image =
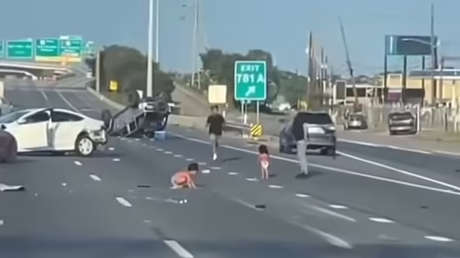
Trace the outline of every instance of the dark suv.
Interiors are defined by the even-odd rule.
[[[389,130],[390,135],[394,135],[397,133],[402,133],[415,134],[417,131],[417,122],[415,116],[410,112],[394,112],[389,114],[388,118],[388,122]]]
[[[327,154],[331,155],[335,154],[336,146],[336,128],[331,118],[328,113],[320,112],[300,112],[295,116],[300,116],[300,118],[304,123],[304,127],[305,139],[307,143],[307,149],[320,149],[322,155]],[[280,133],[279,142],[279,152],[290,153],[296,148],[296,141],[292,132],[293,120],[284,127]]]

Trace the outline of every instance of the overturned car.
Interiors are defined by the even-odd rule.
[[[105,123],[109,135],[114,136],[119,136],[128,137],[135,136],[139,137],[144,135],[148,137],[153,137],[156,131],[161,131],[166,128],[170,111],[170,107],[168,103],[168,98],[165,94],[161,94],[155,97],[149,97],[140,99],[136,92],[127,96],[130,104],[122,110],[113,116],[109,110],[104,110],[102,113],[102,119]]]

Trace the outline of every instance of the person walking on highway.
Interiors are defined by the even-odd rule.
[[[261,170],[261,179],[264,180],[268,180],[269,178],[269,174],[268,169],[270,164],[269,155],[268,149],[267,146],[262,144],[262,145],[259,146],[259,162]]]
[[[213,160],[217,160],[218,156],[217,151],[219,144],[219,139],[222,135],[223,128],[225,124],[225,120],[223,116],[218,112],[218,106],[213,106],[211,107],[212,115],[208,116],[206,124],[209,128],[209,133],[210,139],[212,146],[213,156]]]
[[[305,138],[304,125],[305,121],[304,116],[300,113],[299,113],[295,116],[293,124],[292,129],[293,134],[296,141],[297,149],[297,153],[298,159],[300,166],[301,173],[296,176],[299,178],[303,178],[307,177],[309,173],[306,153],[307,149],[307,143]]]
[[[192,163],[188,165],[187,171],[181,171],[174,174],[171,178],[172,189],[188,188],[195,189],[196,189],[195,180],[196,180],[196,176],[199,170],[199,167],[197,163]]]

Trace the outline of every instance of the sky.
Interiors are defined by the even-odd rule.
[[[250,49],[263,49],[271,52],[278,67],[284,70],[297,71],[302,74],[307,74],[307,61],[305,52],[308,32],[312,32],[316,42],[324,47],[334,71],[340,74],[346,74],[345,55],[339,29],[338,16],[342,18],[345,27],[352,63],[357,74],[370,74],[383,72],[384,36],[388,34],[419,35],[430,35],[430,5],[434,2],[436,20],[435,27],[436,33],[441,40],[441,55],[460,55],[460,39],[458,11],[460,7],[460,0],[454,0],[311,0],[201,0],[201,25],[198,39],[202,47],[219,48],[227,52],[245,53]],[[147,48],[148,0],[2,0],[0,39],[36,38],[64,35],[82,35],[85,39],[95,41],[98,46],[105,46],[115,44],[132,46],[144,52]],[[162,67],[167,70],[187,72],[191,70],[192,60],[193,0],[160,0],[160,62]],[[390,69],[401,69],[401,57],[390,57]],[[412,57],[409,61],[409,69],[417,69],[420,65],[420,58]]]

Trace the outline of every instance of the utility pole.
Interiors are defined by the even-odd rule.
[[[156,45],[155,56],[155,61],[159,66],[159,47],[160,43],[159,39],[160,25],[160,0],[156,0],[156,42],[155,47]]]
[[[153,73],[153,61],[152,57],[153,53],[153,10],[154,6],[153,4],[153,0],[149,0],[149,15],[148,36],[148,52],[147,73],[147,84],[146,93],[147,97],[152,97],[153,93],[153,88],[152,90],[153,82],[153,77],[152,79]]]
[[[193,27],[192,46],[192,68],[191,83],[191,87],[195,86],[194,85],[195,78],[196,64],[196,57],[197,39],[198,19],[198,0],[195,0],[194,5],[194,22]]]
[[[346,60],[350,75],[352,83],[353,88],[354,100],[354,106],[355,112],[357,111],[358,103],[358,98],[357,91],[355,83],[354,72],[352,66],[351,60],[350,58],[349,51],[346,39],[344,27],[342,21],[340,17],[339,16],[339,20],[342,37],[343,42],[345,50],[346,58]]]
[[[432,104],[435,104],[437,96],[437,83],[434,77],[434,70],[436,69],[437,63],[435,44],[436,44],[435,40],[434,21],[434,4],[431,4],[431,17],[430,22],[431,26],[431,59],[432,65],[431,76],[432,84],[431,82],[432,94]]]
[[[311,31],[309,35],[308,50],[308,77],[309,77],[307,93],[308,105],[310,107],[312,106],[314,101],[315,95],[314,91],[316,79],[316,76],[314,72],[313,55],[313,42],[312,33]]]

